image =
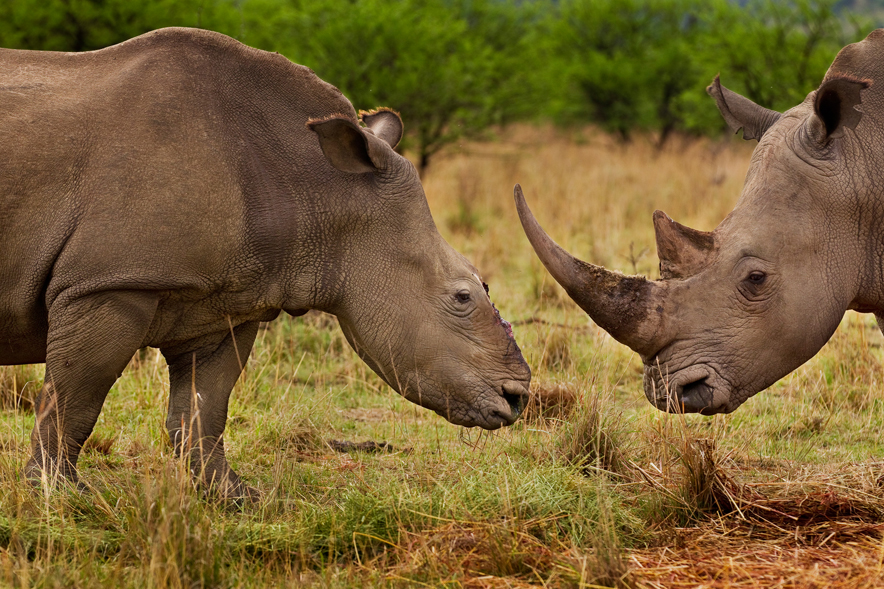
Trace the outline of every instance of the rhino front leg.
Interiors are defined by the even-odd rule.
[[[97,293],[72,299],[61,296],[52,305],[49,311],[45,379],[37,403],[35,425],[31,435],[32,455],[26,466],[26,477],[34,481],[52,482],[60,476],[74,483],[78,482],[76,464],[81,448],[91,433],[109,391],[143,341],[157,308],[157,295],[147,292],[114,291]]]
[[[229,396],[249,355],[258,330],[259,322],[249,322],[236,327],[226,334],[208,338],[201,338],[195,345],[162,350],[169,366],[170,378],[170,398],[166,426],[177,453],[190,459],[191,472],[197,481],[225,498],[257,500],[258,492],[244,484],[225,458],[223,437],[227,416]]]

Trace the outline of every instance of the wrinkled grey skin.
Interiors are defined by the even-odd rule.
[[[546,267],[598,324],[640,354],[645,365],[645,394],[658,409],[709,414],[730,412],[816,354],[832,335],[847,309],[875,313],[881,326],[884,305],[884,29],[840,51],[819,89],[809,94],[804,102],[782,114],[763,108],[721,86],[717,78],[708,89],[734,132],[743,127],[745,138],[759,139],[741,196],[733,212],[712,232],[701,232],[679,225],[658,210],[654,215],[662,280],[652,282],[640,277],[627,277],[572,258],[543,233],[517,189],[517,203],[526,233]]]
[[[248,48],[225,36],[200,30],[162,29],[101,51],[78,54],[0,50],[0,345],[0,364],[46,363],[45,384],[39,400],[27,475],[37,478],[59,474],[75,482],[77,456],[94,425],[108,391],[139,347],[159,347],[170,368],[170,393],[167,428],[179,452],[189,453],[196,477],[234,498],[251,494],[224,458],[223,438],[229,395],[249,354],[261,321],[273,320],[283,310],[298,316],[313,308],[336,315],[351,346],[393,389],[457,424],[493,429],[512,424],[524,404],[531,375],[508,325],[498,316],[474,267],[443,240],[436,229],[414,167],[392,149],[403,134],[399,116],[388,110],[362,114],[363,127],[351,105],[336,89],[281,56]]]

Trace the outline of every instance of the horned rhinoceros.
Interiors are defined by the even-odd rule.
[[[644,387],[647,398],[660,409],[708,414],[729,412],[812,357],[828,341],[847,309],[874,313],[884,329],[884,30],[875,31],[862,42],[846,46],[838,55],[819,88],[797,106],[782,114],[764,108],[722,87],[717,77],[708,89],[733,132],[743,129],[745,139],[759,139],[738,205],[713,232],[697,231],[676,223],[659,210],[653,214],[662,280],[652,282],[640,276],[626,276],[574,259],[542,231],[517,187],[516,200],[523,226],[537,254],[554,277],[599,326],[640,354],[644,364]]]
[[[0,358],[0,364],[47,363],[26,472],[32,478],[55,474],[77,481],[76,462],[110,388],[139,347],[158,347],[168,362],[170,382],[167,428],[177,450],[188,455],[198,480],[236,497],[252,493],[225,460],[223,439],[229,395],[254,342],[260,322],[275,319],[281,310],[297,316],[313,308],[336,315],[349,343],[376,373],[402,395],[458,424],[493,429],[514,423],[526,399],[531,374],[506,322],[498,314],[476,269],[445,242],[436,229],[415,168],[393,150],[404,132],[398,114],[386,109],[360,115],[337,89],[279,55],[256,50],[213,32],[176,28],[152,32],[106,49],[81,54],[0,50]]]

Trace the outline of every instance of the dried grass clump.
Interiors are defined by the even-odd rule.
[[[594,393],[586,403],[571,415],[572,426],[564,433],[561,442],[562,453],[566,462],[577,467],[585,474],[602,471],[610,473],[623,474],[627,470],[621,449],[623,437],[621,413],[614,416],[601,412],[601,404],[599,393]]]
[[[652,460],[647,469],[631,463],[632,467],[654,490],[660,492],[681,523],[702,521],[708,517],[730,514],[758,497],[744,485],[740,484],[723,465],[727,458],[719,453],[714,438],[695,438],[682,416],[674,420],[675,428],[668,419],[662,430],[655,433],[659,436],[653,443],[659,453],[657,464]]]
[[[286,432],[284,436],[284,441],[287,448],[302,452],[306,452],[324,450],[326,445],[324,440],[321,438],[319,430],[311,422],[303,421],[290,427]]]
[[[268,448],[275,448],[282,452],[286,460],[300,461],[304,459],[328,452],[329,448],[318,428],[308,419],[293,419],[279,427],[267,431],[260,442],[260,446]]]
[[[637,586],[634,579],[628,559],[622,549],[618,546],[602,546],[596,545],[593,551],[587,554],[567,557],[563,563],[564,572],[563,576],[573,587],[600,587],[622,589],[630,589]]]
[[[117,435],[104,435],[94,430],[83,446],[82,452],[98,454],[105,456],[109,456],[114,445],[117,439]]]
[[[704,513],[713,513],[722,514],[732,512],[736,507],[736,503],[743,494],[743,490],[721,465],[722,460],[717,451],[714,439],[707,438],[699,439],[686,438],[680,449],[679,458],[684,471],[684,479],[681,485],[681,491],[685,507]]]
[[[555,382],[532,384],[529,399],[521,417],[529,422],[534,422],[547,419],[567,420],[575,408],[577,394],[575,386],[571,383]]]

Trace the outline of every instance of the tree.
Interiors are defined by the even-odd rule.
[[[691,52],[701,25],[695,15],[703,9],[700,0],[569,0],[561,4],[560,13],[551,16],[550,37],[556,40],[555,55],[566,63],[565,80],[571,91],[571,106],[560,113],[566,120],[587,119],[627,141],[634,130],[657,130],[662,144],[672,131],[680,127],[682,120],[678,99],[683,92],[696,85],[697,73]]]
[[[235,34],[240,20],[239,12],[231,0],[15,0],[0,3],[0,46],[10,48],[62,51],[83,51],[100,49],[157,28],[176,25],[207,28]]]
[[[728,87],[767,107],[782,110],[801,102],[820,82],[829,64],[842,45],[862,39],[869,25],[836,11],[837,0],[797,0],[786,2],[751,0],[745,6],[729,0],[564,0],[558,14],[551,15],[551,38],[556,40],[556,54],[564,63],[566,87],[570,93],[570,107],[558,110],[560,120],[589,120],[627,140],[635,130],[656,131],[660,146],[674,130],[708,134],[724,129],[713,102],[705,95],[705,87],[719,71]]]
[[[844,45],[861,40],[872,26],[864,20],[835,11],[839,0],[795,0],[788,2],[752,0],[743,8],[721,0],[717,0],[708,16],[710,33],[703,39],[704,53],[700,57],[706,70],[713,73],[720,71],[725,84],[757,103],[776,110],[785,110],[802,101],[809,92],[817,88],[834,57]]]
[[[195,26],[223,32],[255,47],[275,51],[314,69],[321,78],[338,86],[359,110],[387,105],[403,114],[407,134],[401,149],[414,149],[421,173],[442,147],[509,121],[552,117],[564,123],[591,122],[627,141],[637,130],[655,133],[661,146],[674,131],[707,134],[725,129],[714,105],[703,89],[719,71],[726,86],[767,107],[781,111],[794,105],[816,87],[840,47],[862,38],[872,25],[837,10],[841,0],[524,0],[258,0],[8,0],[0,3],[0,47],[76,51],[97,49],[163,26]]]
[[[407,133],[403,148],[413,147],[417,154],[419,171],[423,172],[436,152],[462,137],[478,134],[493,124],[503,123],[527,108],[526,92],[530,85],[520,84],[521,34],[527,27],[528,10],[490,1],[403,0],[398,2],[376,0],[330,3],[320,0],[287,0],[284,10],[269,10],[270,5],[280,6],[274,0],[254,0],[245,5],[246,24],[245,40],[253,45],[281,52],[292,60],[310,67],[323,79],[338,86],[359,110],[385,105],[402,113]]]

